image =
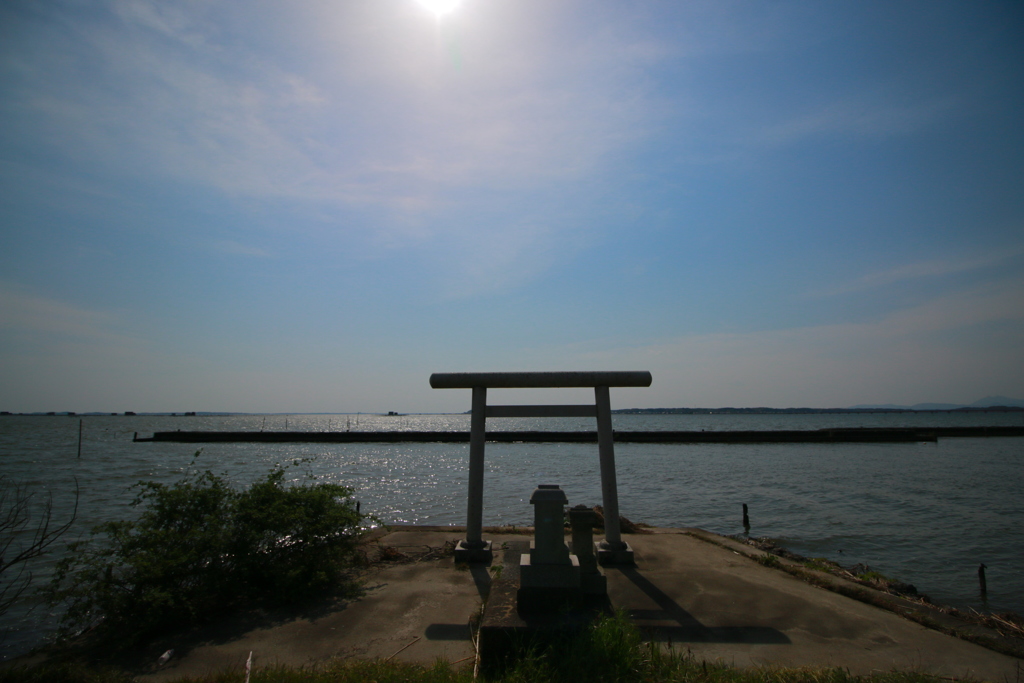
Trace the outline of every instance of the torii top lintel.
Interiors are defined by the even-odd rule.
[[[435,373],[430,376],[430,387],[437,389],[462,389],[478,387],[489,388],[559,388],[582,387],[649,387],[652,383],[652,374],[647,371],[561,371],[559,372],[527,372]]]

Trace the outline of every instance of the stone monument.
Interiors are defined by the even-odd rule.
[[[564,507],[568,502],[565,494],[558,485],[540,485],[532,494],[530,501],[535,511],[535,537],[528,554],[522,554],[520,561],[520,587],[517,593],[517,608],[520,613],[535,613],[556,611],[576,606],[582,598],[580,564],[576,555],[570,553],[564,541]]]

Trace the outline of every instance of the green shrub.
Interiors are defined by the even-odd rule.
[[[838,564],[824,558],[809,558],[803,562],[803,565],[809,569],[826,572],[830,573],[840,568]]]
[[[63,630],[73,632],[94,627],[100,639],[128,645],[160,632],[201,623],[241,606],[271,606],[305,600],[341,588],[354,561],[364,516],[357,513],[346,486],[308,481],[292,487],[284,484],[285,469],[279,467],[244,490],[235,490],[220,476],[190,468],[180,481],[170,485],[153,482],[137,483],[138,494],[132,504],[143,508],[138,520],[111,522],[96,527],[88,540],[70,544],[68,557],[60,562],[48,594],[52,604],[64,604]]]

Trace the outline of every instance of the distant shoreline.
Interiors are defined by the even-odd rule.
[[[857,408],[812,408],[808,407],[788,408],[754,407],[741,408],[731,407],[709,408],[640,408],[612,409],[613,414],[657,415],[678,414],[784,414],[908,414],[1017,413],[1024,413],[1024,406],[991,406],[985,407],[963,406],[954,408],[873,407]],[[45,411],[25,412],[0,411],[0,417],[211,417],[312,415],[335,416],[370,416],[393,417],[441,415],[468,415],[471,411],[447,413],[417,412],[403,413],[366,412],[334,413],[288,412],[261,413],[257,412],[201,412],[197,411],[175,412],[140,412],[126,411],[122,413],[104,412]]]
[[[976,407],[966,406],[957,408],[935,409],[893,408],[774,408],[764,407],[742,408],[725,407],[719,408],[671,408],[625,409],[612,410],[612,414],[782,414],[854,414],[877,413],[968,413],[1010,412],[1024,413],[1024,407],[1009,406]]]

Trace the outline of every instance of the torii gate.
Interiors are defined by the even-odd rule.
[[[596,371],[592,372],[504,372],[482,373],[433,373],[430,378],[431,387],[437,389],[472,388],[472,402],[466,539],[459,542],[456,551],[456,561],[489,563],[492,559],[491,542],[482,540],[484,457],[486,417],[596,417],[606,540],[599,545],[598,554],[602,564],[632,563],[632,551],[621,539],[609,391],[609,387],[649,387],[653,381],[649,371]],[[574,388],[594,387],[595,405],[530,405],[488,406],[486,400],[487,388]]]

